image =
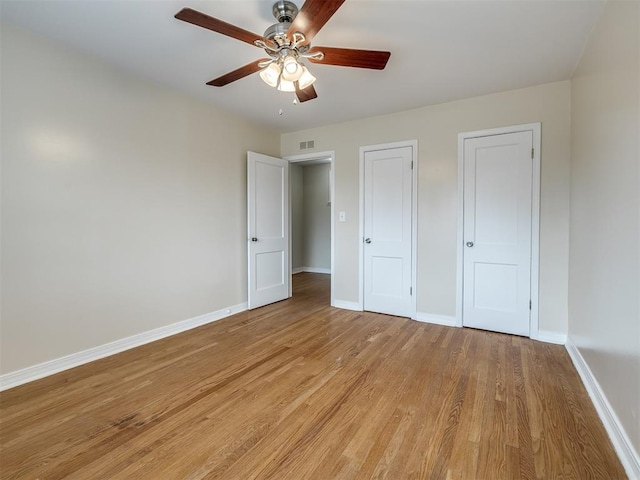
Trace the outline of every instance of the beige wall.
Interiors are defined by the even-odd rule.
[[[305,267],[309,267],[327,269],[331,269],[331,252],[330,248],[331,234],[331,208],[329,204],[329,177],[330,163],[303,166],[304,204],[304,255],[303,262]]]
[[[418,312],[455,316],[456,286],[457,171],[457,135],[461,132],[534,122],[542,122],[541,182],[540,297],[540,330],[564,334],[567,330],[567,303],[570,135],[570,83],[565,81],[422,108],[390,115],[375,117],[282,135],[282,155],[297,155],[300,141],[313,139],[318,151],[335,150],[335,211],[346,211],[347,222],[335,224],[335,299],[351,302],[358,302],[358,275],[359,147],[363,146],[414,139],[418,139],[419,177],[418,206]]]
[[[279,154],[279,136],[200,102],[135,78],[55,44],[3,25],[1,43],[2,207],[1,230],[2,239],[1,373],[6,373],[246,301],[246,150],[253,150],[272,155]]]
[[[609,1],[572,80],[572,141],[569,312],[569,337],[579,350],[619,418],[636,450],[640,453],[640,219],[640,3]]]
[[[304,213],[303,166],[294,163],[290,163],[289,175],[290,185],[291,221],[291,246],[292,270],[298,269],[305,266],[303,262],[304,240]]]

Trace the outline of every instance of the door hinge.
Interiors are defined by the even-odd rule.
[[[529,306],[530,311],[532,308],[532,302],[530,299]]]
[[[412,171],[414,167],[414,163],[412,160],[411,162],[411,169]]]
[[[410,287],[410,295],[412,295],[412,287]]]
[[[533,160],[534,156],[534,149],[532,146],[531,153],[531,157]]]

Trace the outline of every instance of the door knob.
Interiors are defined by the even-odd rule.
[[[473,247],[474,245],[474,243],[470,241],[466,243],[466,246],[469,247]]]
[[[251,240],[252,242],[256,242],[259,240],[255,237],[252,237]]]
[[[365,241],[365,243],[369,244],[371,243],[371,239],[370,238],[366,238]]]

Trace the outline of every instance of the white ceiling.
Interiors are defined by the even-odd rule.
[[[320,98],[298,105],[292,105],[293,95],[282,93],[265,85],[256,74],[221,88],[206,86],[206,82],[265,55],[260,49],[239,41],[174,19],[173,14],[187,6],[259,34],[275,21],[271,13],[272,0],[1,0],[2,20],[62,42],[140,76],[194,95],[222,109],[233,112],[283,132],[318,126],[570,78],[604,3],[600,0],[347,0],[314,39],[313,45],[388,50],[392,54],[385,71],[314,65],[309,68],[317,78],[315,86]]]

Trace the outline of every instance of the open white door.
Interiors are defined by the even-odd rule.
[[[413,312],[412,301],[412,212],[413,195],[412,146],[400,147],[368,151],[364,152],[364,218],[363,283],[364,293],[363,306],[365,310],[407,317],[411,317]]]
[[[289,294],[289,228],[288,224],[289,200],[288,161],[252,152],[248,152],[247,166],[248,224],[248,308],[252,309],[288,298]]]
[[[463,325],[471,327],[525,336],[530,335],[531,291],[533,141],[532,130],[464,139],[463,186]]]

